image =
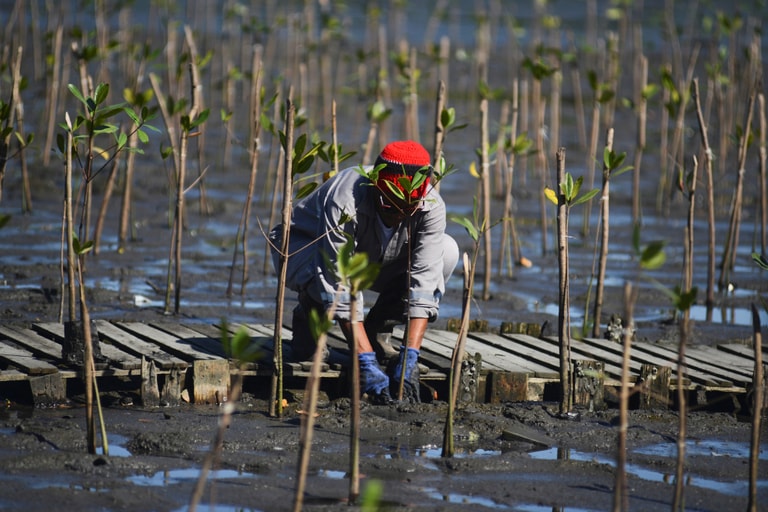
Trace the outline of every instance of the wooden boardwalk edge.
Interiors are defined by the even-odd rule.
[[[95,373],[99,379],[114,377],[141,377],[143,392],[172,398],[188,386],[189,399],[197,403],[220,403],[227,395],[233,376],[266,377],[273,375],[273,325],[252,323],[228,325],[230,335],[242,327],[261,348],[262,358],[241,366],[228,358],[221,343],[221,326],[189,322],[159,321],[150,323],[98,320],[93,323],[99,335],[101,352],[107,363]],[[676,348],[665,345],[648,343],[632,343],[629,382],[643,391],[642,407],[671,406],[671,394],[680,385],[698,397],[698,405],[706,405],[707,394],[744,396],[751,390],[754,359],[752,349],[743,345],[726,344],[714,347],[687,347],[685,379],[677,383]],[[549,386],[559,386],[559,347],[557,337],[473,332],[467,336],[466,354],[480,372],[475,377],[463,375],[462,381],[473,385],[469,398],[478,401],[495,402],[544,399]],[[36,404],[65,398],[67,379],[81,377],[81,372],[63,359],[64,325],[42,321],[29,327],[0,326],[0,388],[11,383],[28,382]],[[603,400],[603,388],[616,388],[621,380],[622,345],[605,339],[571,340],[572,361],[581,381],[577,382],[578,404]],[[430,371],[421,377],[423,382],[445,387],[457,334],[437,329],[428,329],[419,359]],[[342,334],[336,328],[328,334],[328,344],[334,355],[322,371],[323,379],[336,379],[342,376],[348,363],[348,349]],[[303,379],[310,375],[311,363],[290,361],[292,332],[284,326],[281,333],[283,339],[286,377]],[[394,343],[402,343],[403,330],[395,329]]]

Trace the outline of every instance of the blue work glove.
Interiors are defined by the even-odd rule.
[[[359,365],[360,369],[360,382],[361,392],[368,395],[371,402],[375,404],[387,404],[392,402],[389,390],[389,377],[382,371],[377,362],[375,352],[366,352],[358,354]]]
[[[401,347],[398,362],[395,367],[391,379],[392,396],[399,397],[398,388],[400,381],[403,364],[405,364],[405,375],[403,391],[403,400],[414,403],[420,403],[419,383],[420,385],[419,376],[420,371],[417,363],[420,351],[410,347],[405,350]]]

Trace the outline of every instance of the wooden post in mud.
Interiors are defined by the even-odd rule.
[[[651,364],[642,364],[639,382],[641,386],[640,399],[640,409],[668,408],[670,404],[669,396],[672,371],[671,366],[659,366]],[[678,382],[678,385],[683,385],[683,383]]]
[[[568,237],[568,214],[566,198],[560,190],[557,195],[557,242],[559,275],[558,298],[558,331],[559,357],[559,372],[561,387],[560,414],[568,412],[570,405],[568,398],[570,390],[568,385],[570,372],[569,329],[569,300]],[[563,183],[565,176],[565,148],[560,148],[557,153],[556,183]]]
[[[293,135],[295,108],[292,99],[292,91],[290,91],[286,103],[286,122],[285,143],[282,222],[282,243],[280,249],[278,275],[279,273],[276,302],[274,332],[274,372],[271,387],[269,411],[270,416],[282,417],[283,405],[283,362],[282,325],[284,310],[285,286],[287,275],[287,270],[290,230],[290,225],[292,210],[292,167]]]

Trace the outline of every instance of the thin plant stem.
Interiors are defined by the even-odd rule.
[[[598,270],[593,318],[593,324],[592,335],[598,337],[600,333],[600,328],[602,311],[604,296],[604,284],[606,272],[609,245],[610,181],[610,176],[611,170],[604,161],[603,168],[602,186],[600,204],[601,227],[600,238],[600,255],[598,261]],[[606,135],[606,151],[613,152],[614,128],[609,128]]]

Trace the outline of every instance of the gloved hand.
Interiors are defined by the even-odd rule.
[[[396,397],[400,395],[398,388],[400,381],[403,365],[405,363],[405,377],[403,386],[403,400],[413,403],[420,403],[420,392],[419,369],[417,363],[420,351],[413,348],[408,348],[404,351],[402,346],[400,350],[399,360],[394,369],[390,380],[391,394]]]
[[[358,354],[359,365],[360,369],[360,382],[361,392],[368,395],[371,402],[375,404],[390,404],[392,401],[389,391],[389,378],[380,368],[376,360],[375,352],[366,352]]]

